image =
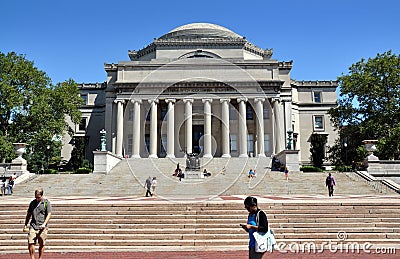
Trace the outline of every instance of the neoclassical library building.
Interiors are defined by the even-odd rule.
[[[218,157],[246,157],[269,156],[276,154],[286,149],[299,150],[299,164],[310,164],[310,137],[314,134],[326,135],[326,146],[332,145],[337,136],[330,122],[328,110],[336,105],[337,81],[300,81],[291,79],[290,73],[293,65],[292,61],[279,61],[272,58],[273,49],[263,49],[250,42],[244,37],[222,26],[206,23],[193,23],[178,27],[157,38],[150,44],[142,49],[128,51],[129,60],[116,63],[105,63],[104,68],[108,76],[104,83],[83,84],[79,85],[84,103],[81,109],[83,118],[79,125],[72,125],[75,130],[74,138],[84,138],[86,156],[89,160],[93,159],[93,151],[100,150],[101,136],[100,131],[105,130],[105,142],[106,150],[120,157],[145,158],[184,157],[188,154],[196,153],[205,158]],[[73,142],[66,137],[62,155],[67,160],[70,156]]]

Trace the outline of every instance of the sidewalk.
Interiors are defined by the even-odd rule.
[[[108,252],[98,252],[76,253],[61,253],[45,252],[44,257],[48,259],[79,259],[83,258],[88,259],[107,259],[111,258],[120,259],[133,259],[137,258],[144,259],[203,259],[227,258],[228,259],[247,259],[248,257],[247,251],[205,251],[197,252],[192,252],[118,252],[114,253]],[[268,253],[264,255],[264,258],[273,259],[286,259],[290,258],[303,259],[331,258],[366,259],[392,259],[399,258],[399,252],[396,254],[384,254],[366,253],[362,252],[358,253],[348,253],[342,252],[332,253],[328,251],[321,253],[281,253],[276,251],[271,254]],[[23,259],[29,256],[28,251],[24,254],[0,254],[0,258],[4,258]]]

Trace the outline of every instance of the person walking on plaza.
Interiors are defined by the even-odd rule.
[[[268,233],[268,222],[267,217],[264,211],[258,208],[257,202],[257,198],[249,196],[244,201],[245,207],[249,213],[248,215],[248,219],[246,224],[240,224],[245,231],[249,233],[249,259],[258,259],[263,257],[264,253],[257,253],[255,250],[256,241],[253,235],[254,232],[259,232]]]
[[[30,202],[25,221],[25,224],[23,230],[24,232],[28,232],[28,248],[30,255],[31,259],[35,259],[35,245],[37,241],[39,244],[39,259],[43,258],[44,249],[48,231],[48,225],[51,215],[52,209],[51,204],[48,200],[43,197],[43,189],[40,188],[35,190],[35,199]],[[31,225],[28,227],[29,220]]]
[[[326,185],[328,189],[329,197],[333,196],[334,189],[335,183],[334,177],[333,177],[330,172],[326,179]]]
[[[286,181],[290,180],[289,179],[289,171],[287,167],[287,165],[285,168],[285,172],[284,170]]]
[[[153,190],[152,195],[155,195],[155,190],[157,185],[157,181],[156,177],[153,177],[151,186],[152,188],[152,192]]]
[[[152,196],[151,189],[152,184],[152,180],[150,176],[146,179],[145,185],[146,191],[146,197]]]

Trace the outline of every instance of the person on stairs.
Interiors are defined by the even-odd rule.
[[[28,249],[30,254],[30,258],[33,259],[35,258],[35,245],[38,241],[39,245],[39,259],[43,259],[44,248],[47,236],[48,230],[48,223],[50,219],[52,210],[51,204],[48,200],[43,197],[43,189],[40,188],[35,190],[35,199],[30,202],[26,217],[24,226],[23,231],[28,233]],[[31,225],[28,227],[29,220]]]
[[[334,177],[333,177],[330,172],[326,179],[326,185],[328,189],[329,197],[333,196],[334,189],[335,183]]]
[[[151,189],[152,184],[152,180],[150,176],[146,179],[145,185],[146,191],[146,197],[152,196]]]

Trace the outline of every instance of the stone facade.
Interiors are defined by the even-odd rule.
[[[106,149],[120,157],[183,157],[188,153],[198,153],[204,157],[233,157],[266,156],[279,153],[287,148],[288,130],[292,130],[294,138],[292,148],[300,150],[300,163],[305,164],[309,163],[309,139],[312,133],[325,134],[327,138],[327,145],[331,145],[336,137],[326,112],[336,105],[336,94],[337,82],[329,81],[295,81],[290,78],[292,63],[272,59],[272,49],[262,49],[249,42],[246,38],[218,25],[202,23],[195,23],[179,27],[156,39],[148,46],[140,50],[128,51],[129,61],[105,64],[107,79],[104,84],[81,85],[82,95],[88,103],[82,107],[84,120],[76,134],[87,138],[86,149],[88,158],[92,160],[92,151],[100,149],[100,130],[106,129]],[[71,140],[65,139],[64,158],[68,158],[71,148]]]

